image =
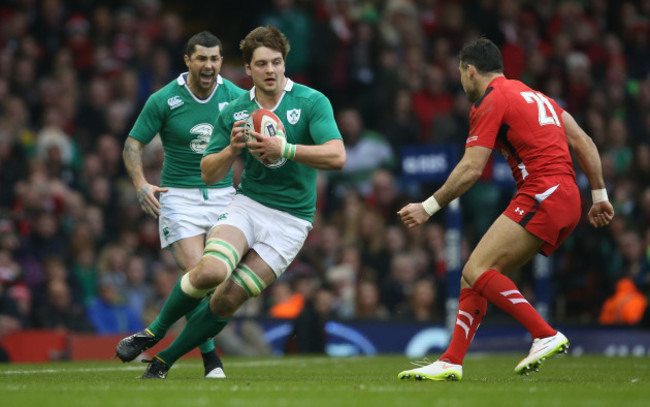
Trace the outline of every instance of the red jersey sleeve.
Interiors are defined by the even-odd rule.
[[[492,88],[488,88],[484,96],[475,103],[472,108],[470,114],[470,126],[469,135],[466,141],[466,148],[477,145],[493,149],[495,145],[497,136],[503,121],[503,117],[507,106],[507,102],[498,97],[498,93]]]

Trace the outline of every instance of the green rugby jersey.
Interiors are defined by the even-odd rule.
[[[242,155],[244,162],[244,170],[238,192],[269,207],[287,212],[295,216],[312,222],[316,201],[316,185],[317,169],[283,158],[274,164],[265,165],[252,156],[247,149],[243,149]],[[320,92],[287,79],[283,95],[279,103],[273,110],[283,123],[288,143],[307,145],[319,145],[333,139],[342,139],[335,121],[332,107],[328,99]],[[230,134],[234,122],[245,118],[252,112],[260,107],[255,98],[255,87],[245,95],[241,96],[224,109],[217,119],[214,133],[205,154],[218,153],[230,143]]]
[[[231,101],[246,92],[227,80],[218,75],[217,84],[212,94],[204,100],[197,98],[190,90],[186,80],[187,73],[186,72],[150,96],[129,135],[139,141],[146,144],[152,140],[156,134],[160,134],[164,150],[164,159],[161,180],[161,187],[196,188],[206,186],[201,177],[200,162],[213,132],[213,126],[217,116]],[[232,172],[224,180],[208,187],[215,188],[232,186]]]

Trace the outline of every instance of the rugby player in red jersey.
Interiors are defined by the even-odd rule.
[[[561,244],[576,226],[581,216],[581,200],[573,169],[569,148],[575,152],[580,166],[588,178],[592,191],[592,206],[587,216],[594,227],[608,226],[615,213],[608,199],[597,149],[591,139],[579,126],[571,115],[558,106],[554,100],[516,80],[509,80],[504,76],[501,53],[495,44],[483,37],[467,44],[459,53],[461,82],[467,97],[473,104],[470,114],[470,128],[464,155],[442,186],[424,202],[408,204],[397,213],[408,227],[416,227],[427,221],[431,215],[467,191],[480,177],[491,153],[495,149],[505,157],[516,181],[517,193],[503,213],[496,219],[472,252],[462,271],[458,313],[451,341],[446,351],[434,363],[399,373],[401,379],[461,380],[463,358],[484,316],[488,300],[514,317],[530,332],[533,342],[529,353],[515,368],[516,373],[525,374],[540,367],[542,360],[568,349],[569,341],[562,333],[552,328],[535,310],[506,275],[521,267],[539,253],[549,256]]]

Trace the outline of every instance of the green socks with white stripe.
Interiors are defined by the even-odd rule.
[[[213,314],[209,307],[209,301],[203,301],[197,308],[193,316],[188,320],[187,324],[171,345],[156,355],[170,367],[181,357],[208,339],[216,336],[229,322],[230,318],[222,319]]]
[[[155,320],[149,325],[148,329],[159,339],[163,338],[170,327],[173,324],[185,315],[195,309],[204,298],[197,298],[191,297],[181,290],[181,278],[179,278],[169,297],[166,301],[161,311]]]

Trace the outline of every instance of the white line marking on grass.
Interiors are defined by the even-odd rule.
[[[111,367],[83,368],[75,368],[75,367],[55,369],[10,370],[0,372],[0,374],[10,375],[33,374],[51,373],[74,372],[80,373],[89,372],[133,371],[141,371],[146,367],[143,363],[142,365]],[[323,363],[332,359],[324,357],[322,357],[324,358],[302,359],[285,359],[254,361],[235,361],[227,363],[226,366],[239,367],[277,366],[278,365],[305,365],[317,363]],[[183,367],[191,364],[190,363],[177,363],[174,367]]]
[[[11,370],[0,372],[0,373],[5,374],[27,374],[50,373],[73,372],[91,372],[112,371],[116,371],[141,370],[143,366],[131,366],[129,367],[101,368],[70,368],[52,369],[30,370]]]

